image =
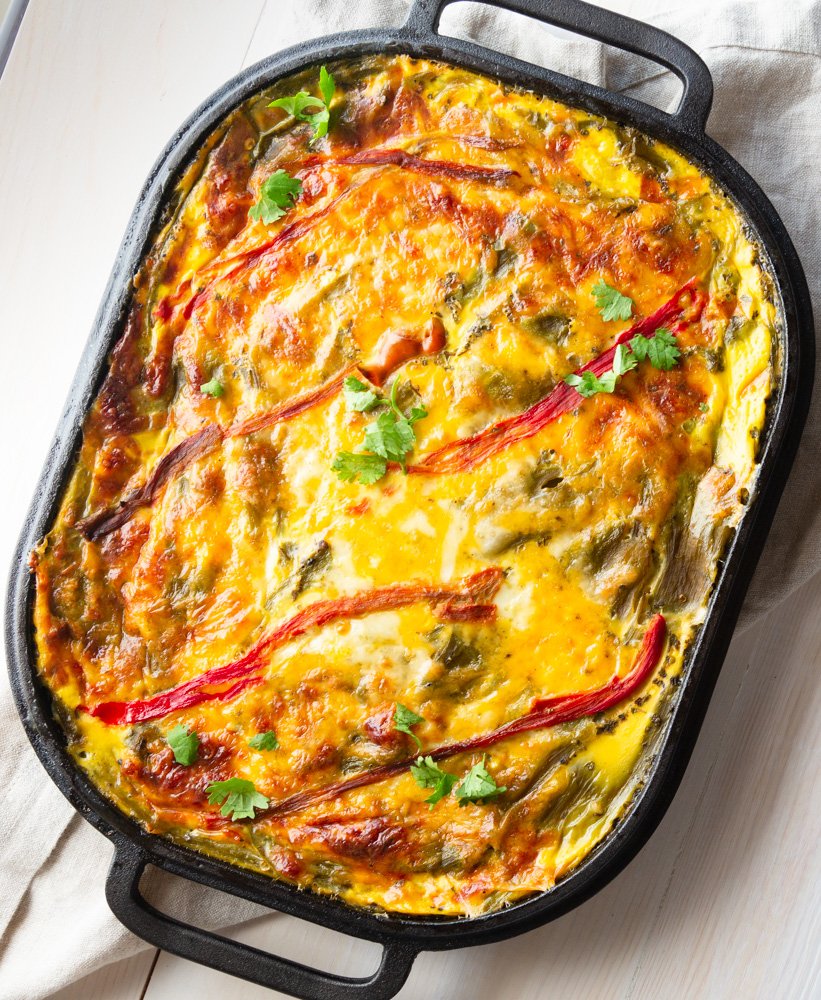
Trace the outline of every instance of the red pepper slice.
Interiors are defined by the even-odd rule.
[[[239,693],[238,685],[216,694],[204,689],[245,678],[255,682],[260,679],[248,677],[261,666],[264,655],[305,633],[311,628],[318,628],[340,619],[361,617],[366,614],[394,609],[423,601],[443,605],[450,615],[458,605],[473,609],[478,601],[486,601],[495,594],[502,582],[504,571],[497,567],[491,567],[449,585],[418,582],[382,587],[345,597],[318,601],[306,607],[263,637],[243,656],[232,662],[209,670],[176,687],[147,699],[126,702],[112,701],[81,709],[111,725],[124,725],[156,718],[212,699],[228,699]]]
[[[505,183],[514,177],[519,176],[518,172],[510,169],[475,166],[452,161],[428,159],[409,154],[400,149],[383,148],[365,150],[340,159],[339,163],[350,165],[377,166],[382,165],[395,165],[401,168],[434,176],[445,176],[459,180],[469,180],[499,185]]]
[[[473,435],[453,441],[429,454],[417,464],[408,467],[408,472],[427,475],[463,472],[512,445],[532,437],[561,415],[575,409],[582,397],[575,389],[562,382],[548,395],[520,414],[498,422]],[[612,367],[616,347],[638,334],[647,334],[670,322],[675,317],[684,315],[690,297],[695,319],[701,313],[706,297],[695,289],[697,278],[693,278],[680,288],[671,299],[652,314],[621,333],[609,349],[581,368],[577,372],[591,371],[599,377]]]
[[[225,429],[215,424],[209,425],[182,441],[162,458],[142,486],[128,494],[117,506],[106,508],[78,522],[75,527],[89,540],[97,540],[122,526],[140,509],[150,506],[170,479],[200,457],[214,450],[224,439],[250,434],[280,422],[284,422],[327,400],[339,391],[345,378],[357,369],[355,365],[349,365],[334,377],[314,389],[293,398],[271,410],[234,424]]]
[[[660,613],[652,619],[646,631],[631,670],[623,677],[615,677],[609,683],[594,691],[552,697],[536,700],[529,713],[489,733],[441,746],[423,753],[437,761],[463,753],[485,749],[514,735],[547,728],[595,714],[614,706],[635,692],[649,678],[659,661],[665,644],[666,622]],[[295,794],[275,804],[265,812],[270,816],[279,816],[295,812],[315,803],[333,798],[353,789],[380,782],[407,770],[417,757],[415,755],[329,785]]]

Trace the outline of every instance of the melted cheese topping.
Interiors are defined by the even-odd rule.
[[[82,450],[56,522],[35,554],[38,663],[77,761],[102,791],[149,830],[223,859],[356,903],[412,914],[471,915],[549,888],[602,841],[629,805],[673,700],[685,653],[705,613],[716,564],[754,486],[756,447],[774,377],[776,319],[769,278],[735,208],[694,165],[668,147],[612,122],[453,67],[399,56],[339,64],[330,135],[313,143],[311,128],[267,107],[269,100],[315,86],[316,70],[279,83],[229,116],[180,179],[177,195],[137,277],[132,310],[105,384],[88,417]],[[693,277],[707,295],[701,315],[678,330],[682,362],[667,373],[642,362],[612,393],[591,396],[534,435],[459,473],[425,476],[392,472],[371,487],[342,482],[330,469],[339,450],[356,451],[374,414],[349,412],[339,391],[290,419],[223,440],[179,469],[119,528],[87,541],[76,525],[132,495],[179,443],[214,423],[226,429],[320,386],[354,362],[367,371],[391,337],[423,339],[434,323],[445,347],[400,364],[401,405],[424,404],[413,459],[527,409],[575,369],[604,351],[628,324],[603,321],[591,290],[602,279],[633,299],[635,317],[648,316]],[[536,698],[596,689],[629,669],[648,617],[662,611],[670,639],[663,662],[639,695],[596,717],[504,740],[492,748],[486,763],[504,795],[461,806],[452,794],[430,809],[409,771],[286,815],[231,821],[206,799],[212,781],[244,777],[273,802],[412,754],[414,744],[390,725],[396,702],[411,708],[426,720],[414,728],[425,749],[485,733],[525,713]],[[445,621],[435,604],[420,602],[315,627],[264,656],[259,682],[232,699],[208,701],[141,724],[108,725],[83,706],[150,697],[240,656],[271,629],[318,600],[419,579],[440,585],[492,566],[505,570],[493,621]],[[302,197],[282,219],[268,226],[247,216],[263,181],[277,168],[302,177]],[[178,765],[164,737],[178,723],[200,734],[198,760]],[[408,158],[358,164],[355,155],[372,149],[402,151]],[[460,778],[481,756],[464,753],[442,763]],[[256,752],[248,738],[275,729],[280,749]],[[199,389],[214,377],[225,387],[217,399]]]

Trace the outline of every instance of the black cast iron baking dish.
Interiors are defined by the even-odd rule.
[[[343,1000],[357,995],[375,1000],[396,995],[419,951],[458,948],[503,939],[552,920],[592,895],[618,873],[643,845],[665,812],[686,767],[731,637],[747,584],[757,561],[794,456],[808,408],[814,368],[814,338],[810,300],[800,261],[776,212],[757,185],[729,155],[703,132],[712,101],[712,79],[702,60],[682,42],[654,28],[576,0],[483,0],[491,5],[515,11],[641,55],[672,70],[685,85],[679,108],[674,115],[467,42],[438,35],[440,13],[452,0],[416,0],[402,28],[351,32],[301,44],[248,68],[208,99],[171,139],[149,177],[132,216],[22,533],[11,574],[6,627],[12,685],[25,730],[48,773],[79,813],[113,842],[116,851],[105,888],[112,911],[137,935],[170,952],[291,995],[312,1000]],[[761,446],[757,491],[723,562],[702,630],[688,656],[678,701],[658,742],[655,757],[627,815],[603,843],[552,890],[493,914],[467,919],[413,918],[379,915],[279,883],[204,856],[147,833],[113,807],[73,765],[51,710],[48,694],[36,678],[31,608],[33,592],[26,555],[52,522],[79,443],[81,422],[101,383],[109,351],[121,332],[134,274],[150,240],[157,217],[182,167],[213,127],[243,99],[304,66],[365,54],[401,52],[454,63],[636,127],[672,145],[701,166],[738,204],[775,280],[781,315],[779,385],[770,403],[768,423]],[[140,876],[148,863],[175,874],[384,946],[380,968],[369,978],[352,979],[314,970],[171,919],[157,911],[139,893]]]

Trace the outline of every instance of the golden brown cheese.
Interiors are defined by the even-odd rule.
[[[32,559],[38,576],[35,616],[40,674],[52,692],[75,759],[104,793],[149,830],[244,866],[361,904],[414,914],[476,914],[550,887],[600,843],[629,805],[675,693],[685,651],[703,618],[718,558],[754,487],[756,444],[774,377],[777,320],[767,276],[736,209],[695,166],[668,147],[602,118],[449,66],[399,56],[334,65],[337,87],[328,137],[312,142],[313,128],[267,106],[271,99],[316,86],[316,69],[277,84],[236,110],[213,135],[179,181],[177,197],[137,277],[131,312],[101,393],[87,418],[82,449],[57,520]],[[401,380],[400,404],[423,404],[412,461],[526,409],[611,345],[629,323],[603,320],[591,290],[602,279],[633,299],[635,317],[647,317],[692,279],[703,294],[703,309],[677,331],[682,361],[668,372],[643,362],[611,392],[585,399],[534,435],[463,471],[436,475],[389,473],[371,487],[342,481],[330,469],[338,452],[357,450],[373,414],[348,411],[336,377],[356,366],[378,385]],[[452,794],[430,808],[409,771],[285,815],[263,810],[252,820],[228,820],[206,798],[208,784],[233,777],[248,778],[272,803],[413,754],[415,744],[391,725],[397,702],[419,713],[422,750],[481,734],[522,715],[537,698],[593,690],[629,670],[648,620],[658,611],[667,618],[668,642],[662,664],[639,694],[602,714],[499,742],[485,761],[503,795],[462,806]],[[492,567],[504,570],[493,620],[452,621],[435,602],[421,601],[312,628],[263,656],[259,682],[238,693],[132,725],[111,725],[87,712],[89,705],[148,698],[239,657],[271,630],[314,602],[415,580],[439,587]],[[268,226],[247,216],[264,180],[278,168],[302,179],[302,194],[292,211]],[[178,765],[164,737],[179,723],[200,734],[198,760]],[[278,421],[262,417],[329,383],[318,402]],[[119,526],[95,536],[86,526],[137,496]],[[460,779],[482,755],[465,753],[441,764]],[[248,739],[274,729],[280,748],[255,751]],[[197,451],[175,467],[175,448],[199,433]],[[225,388],[218,398],[200,391],[213,378]]]

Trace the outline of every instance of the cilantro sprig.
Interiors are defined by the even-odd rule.
[[[429,756],[419,756],[410,768],[411,774],[419,787],[427,789],[433,789],[432,794],[425,800],[431,808],[443,798],[449,795],[457,780],[457,776],[445,771]]]
[[[253,782],[240,778],[235,777],[222,781],[213,782],[206,789],[209,803],[213,805],[221,804],[220,813],[224,816],[231,816],[232,820],[255,817],[255,810],[268,808],[269,802],[268,798],[257,791]]]
[[[620,377],[637,367],[638,363],[646,359],[655,367],[661,370],[670,370],[679,360],[681,353],[674,334],[667,328],[659,327],[650,338],[640,334],[635,335],[629,342],[618,345],[615,350],[612,369],[598,377],[590,370],[579,373],[572,373],[565,377],[565,383],[575,389],[582,397],[589,397],[599,393],[610,393],[614,391]]]
[[[585,371],[580,374],[572,373],[565,378],[565,383],[576,389],[579,394],[586,398],[602,392],[613,393],[618,378],[613,370],[605,373],[600,378],[590,371]]]
[[[474,765],[457,788],[455,794],[461,806],[471,802],[479,803],[495,797],[506,791],[506,786],[498,786],[485,767],[486,754],[482,760]]]
[[[353,376],[349,376],[343,382],[343,396],[348,409],[355,412],[368,412],[378,406],[381,401],[380,396],[360,380]]]
[[[253,749],[260,751],[271,751],[279,748],[279,742],[273,729],[265,732],[259,733],[249,738],[248,745]]]
[[[278,99],[269,103],[268,107],[276,107],[285,111],[296,119],[310,123],[314,128],[314,139],[322,138],[327,134],[330,121],[330,107],[335,91],[335,81],[324,65],[320,68],[319,81],[319,87],[321,98],[302,91],[290,96]]]
[[[425,721],[423,717],[419,715],[400,703],[396,703],[393,719],[394,729],[409,735],[416,743],[421,750],[421,740],[412,732],[411,727],[416,725]]]
[[[260,220],[266,225],[278,220],[292,208],[301,194],[302,190],[302,181],[289,175],[284,169],[279,169],[270,175],[262,184],[260,190],[260,199],[249,209],[249,216],[254,219]]]
[[[343,392],[348,409],[357,412],[368,412],[383,404],[389,408],[380,412],[375,421],[367,426],[363,439],[364,451],[356,452],[338,452],[331,467],[343,481],[353,482],[358,478],[363,485],[371,485],[386,475],[388,462],[398,463],[406,472],[406,457],[415,447],[416,440],[414,426],[417,422],[428,415],[425,407],[413,406],[408,416],[398,407],[397,396],[400,380],[395,379],[389,400],[379,396],[356,378],[350,376],[343,385]]]
[[[383,477],[387,471],[387,461],[381,456],[362,453],[339,452],[335,458],[331,467],[341,480],[347,482],[355,482],[358,476],[361,485],[371,485]]]
[[[502,794],[507,790],[506,786],[499,786],[486,767],[487,754],[480,761],[473,765],[456,788],[455,795],[460,805],[471,803],[483,803]],[[440,768],[431,756],[419,756],[410,767],[411,774],[419,787],[433,789],[432,794],[425,800],[431,807],[450,794],[459,780],[457,776]]]
[[[655,331],[654,337],[648,338],[639,334],[633,337],[630,342],[630,348],[634,356],[640,361],[647,358],[653,366],[662,370],[670,370],[677,362],[680,357],[680,353],[675,336],[669,329],[662,327]]]
[[[176,763],[186,766],[193,764],[196,760],[199,748],[199,738],[196,732],[190,730],[182,724],[178,724],[171,729],[166,736],[166,742],[173,752]]]
[[[215,398],[221,397],[224,393],[224,387],[218,379],[212,377],[208,382],[200,384],[200,392]]]
[[[622,294],[615,288],[601,280],[592,288],[592,293],[601,316],[605,321],[620,320],[627,320],[632,316],[633,302],[631,298]]]

